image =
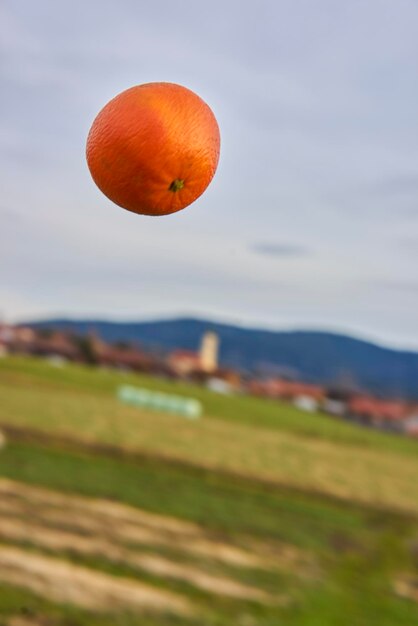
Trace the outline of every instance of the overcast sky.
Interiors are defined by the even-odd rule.
[[[369,338],[388,345],[418,349],[418,2],[414,0],[272,0],[242,1],[152,0],[2,0],[0,4],[0,174],[0,314],[8,321],[57,315],[136,319],[192,314],[259,327],[282,328],[327,328]],[[219,170],[205,194],[185,211],[163,218],[137,216],[115,206],[100,193],[90,178],[84,157],[86,135],[97,112],[113,96],[132,85],[154,81],[178,82],[197,92],[212,107],[220,126],[222,142]]]

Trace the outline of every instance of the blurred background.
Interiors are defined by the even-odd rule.
[[[10,626],[107,624],[287,626],[410,625],[418,621],[418,339],[416,310],[418,303],[418,116],[418,5],[412,0],[353,1],[345,6],[330,1],[179,2],[3,0],[0,4],[0,163],[2,174],[0,219],[0,624]],[[158,220],[135,215],[114,206],[93,184],[85,160],[85,141],[93,119],[106,102],[129,86],[154,81],[178,82],[199,94],[213,109],[221,130],[221,158],[216,176],[204,195],[185,210]]]

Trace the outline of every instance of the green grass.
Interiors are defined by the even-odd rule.
[[[17,616],[31,620],[39,619],[41,623],[54,625],[59,624],[63,626],[204,626],[201,621],[188,620],[174,616],[145,615],[137,616],[117,613],[110,615],[96,614],[69,606],[58,606],[39,597],[27,591],[10,586],[0,584],[0,626],[6,626],[10,616]]]
[[[241,397],[223,397],[201,388],[155,379],[74,366],[57,369],[40,360],[17,358],[0,359],[0,422],[40,429],[47,433],[68,435],[92,442],[96,441],[165,455],[211,468],[218,468],[340,497],[390,508],[418,512],[418,482],[416,478],[418,463],[418,446],[416,441],[366,430],[320,415],[302,413],[293,407],[255,398]],[[202,400],[206,417],[193,423],[177,416],[142,411],[119,403],[114,395],[117,385],[128,383],[195,396]]]
[[[265,490],[240,481],[227,480],[215,473],[176,467],[147,459],[122,462],[102,456],[69,453],[58,449],[32,444],[10,443],[0,455],[0,475],[27,483],[44,485],[59,491],[78,492],[84,495],[114,499],[159,513],[172,515],[191,520],[223,533],[246,533],[288,541],[306,548],[326,546],[333,531],[339,528],[356,532],[366,528],[369,511],[358,507],[338,505],[327,500],[287,490]]]
[[[131,374],[76,365],[68,365],[64,368],[57,368],[40,359],[16,357],[0,358],[0,382],[29,389],[35,385],[53,391],[73,391],[79,393],[84,392],[97,398],[114,398],[117,387],[123,384],[130,384],[164,392],[182,394],[199,399],[203,404],[205,416],[236,423],[283,431],[312,438],[317,438],[359,446],[363,446],[418,455],[418,447],[415,441],[364,428],[318,413],[306,413],[287,403],[248,396],[224,396],[195,385],[137,374]]]
[[[148,510],[197,522],[222,539],[245,546],[247,541],[260,540],[274,549],[278,542],[289,544],[309,554],[318,565],[318,577],[312,580],[299,579],[290,569],[277,576],[277,586],[291,598],[288,607],[265,607],[208,597],[187,585],[150,578],[151,582],[184,592],[203,609],[197,620],[160,615],[98,615],[45,601],[25,591],[0,584],[0,624],[7,622],[7,616],[20,613],[49,618],[51,626],[111,626],[230,626],[410,626],[418,622],[418,605],[395,596],[392,585],[397,574],[417,572],[417,563],[410,546],[418,538],[418,479],[417,442],[364,429],[322,415],[302,413],[292,406],[255,398],[219,396],[203,388],[147,377],[73,366],[58,369],[36,359],[0,358],[0,422],[37,429],[52,437],[48,443],[10,441],[0,453],[0,476],[65,492],[112,499]],[[119,384],[129,384],[196,397],[202,401],[206,417],[194,423],[175,416],[146,412],[121,405],[114,396]],[[114,574],[148,580],[145,573],[100,558],[66,554],[71,560]],[[148,454],[116,458],[89,452],[82,442],[111,444]],[[245,582],[270,589],[276,584],[273,575],[250,570],[238,574]],[[53,436],[67,435],[81,442],[79,450],[61,448]],[[218,573],[232,574],[232,569],[216,564]],[[270,480],[270,486],[244,476]]]
[[[296,579],[292,571],[282,573],[277,583],[288,592],[292,601],[288,607],[260,607],[215,598],[208,604],[200,593],[176,583],[171,586],[185,592],[202,607],[202,616],[196,621],[179,620],[166,616],[150,616],[138,618],[124,615],[113,618],[93,615],[67,607],[59,607],[16,589],[0,587],[0,616],[19,612],[23,608],[32,613],[54,617],[61,623],[83,626],[100,624],[166,626],[177,624],[211,626],[226,626],[230,624],[265,626],[354,626],[411,626],[418,621],[418,605],[398,598],[392,593],[392,583],[397,574],[414,569],[413,555],[409,548],[411,540],[418,535],[417,519],[405,514],[381,513],[372,508],[340,503],[289,489],[270,489],[202,470],[193,470],[147,459],[133,461],[108,458],[104,456],[70,452],[50,446],[10,442],[0,454],[0,476],[55,489],[60,491],[113,499],[156,512],[175,516],[200,523],[220,537],[240,543],[247,538],[271,542],[272,549],[277,541],[297,546],[312,555],[318,563],[320,574],[312,583]],[[143,575],[97,558],[82,559],[73,555],[72,559],[104,571],[143,579]],[[258,584],[258,574],[254,569],[246,573],[246,582]]]

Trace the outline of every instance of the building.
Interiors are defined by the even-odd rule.
[[[24,354],[48,358],[52,358],[57,357],[63,360],[78,360],[79,356],[79,352],[77,347],[70,336],[64,332],[47,330],[35,332],[31,327],[14,327],[12,339],[9,344],[9,348],[10,352],[18,354]]]
[[[150,356],[133,347],[121,348],[109,346],[106,349],[101,351],[97,358],[97,361],[100,366],[114,368],[129,371],[140,371],[145,372],[152,371],[154,367],[154,359]]]
[[[347,413],[350,418],[356,421],[366,425],[393,430],[403,430],[403,421],[408,417],[410,410],[408,404],[402,401],[377,399],[371,396],[363,395],[351,397],[347,405]]]
[[[201,362],[199,353],[189,350],[178,349],[173,351],[168,358],[168,364],[175,374],[179,376],[188,376],[200,370],[200,366]]]
[[[154,370],[156,362],[152,355],[147,354],[134,345],[121,343],[117,344],[109,344],[102,340],[96,331],[91,330],[87,336],[89,354],[86,354],[98,365],[103,367],[114,368],[127,371],[139,371],[148,372]]]
[[[418,409],[416,409],[411,415],[406,418],[402,424],[403,428],[403,432],[408,436],[418,438]]]
[[[174,350],[168,357],[167,361],[169,366],[175,374],[179,376],[192,377],[203,382],[209,375],[214,374],[219,370],[218,365],[218,361],[219,339],[216,333],[208,331],[202,337],[199,351],[180,349]]]
[[[290,381],[279,378],[273,378],[265,380],[259,380],[249,381],[248,390],[252,394],[294,402],[299,399],[309,399],[318,405],[324,399],[325,393],[325,389],[317,385],[295,381]]]
[[[219,339],[217,334],[211,331],[209,331],[204,333],[202,339],[199,353],[200,363],[200,369],[208,373],[216,371],[218,367],[218,361]]]
[[[5,324],[0,323],[0,357],[6,355],[9,351],[9,347],[11,342],[13,338],[13,328]]]

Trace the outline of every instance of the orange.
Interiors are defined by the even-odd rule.
[[[204,192],[214,176],[219,159],[220,139],[218,124],[210,108],[200,97],[190,90],[177,84],[160,82],[135,86],[122,92],[104,106],[95,119],[88,135],[86,153],[87,161],[92,177],[101,191],[116,204],[132,212],[149,215],[164,215],[176,212],[191,204]]]

